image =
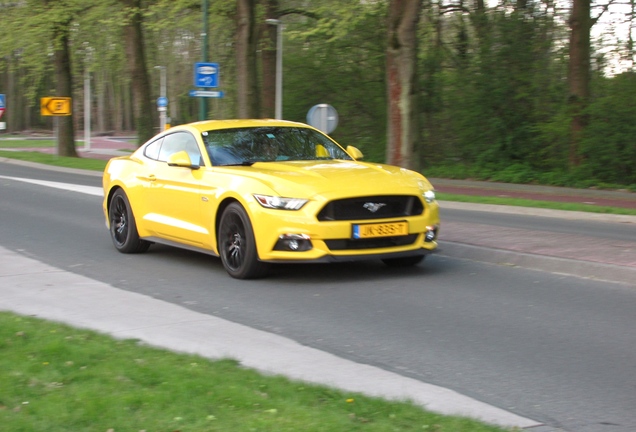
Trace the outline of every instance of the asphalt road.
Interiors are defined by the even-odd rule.
[[[636,428],[636,290],[629,286],[438,256],[429,257],[422,265],[406,271],[389,269],[378,262],[332,265],[278,266],[269,279],[248,282],[229,279],[216,258],[166,247],[153,247],[146,255],[120,255],[113,248],[103,223],[101,197],[0,178],[0,245],[53,266],[103,282],[286,337],[331,353],[452,389],[485,402],[569,432],[633,432]],[[38,170],[0,163],[0,176],[28,177],[95,187],[101,185],[98,177]],[[490,223],[545,227],[545,219],[489,214]],[[551,226],[555,230],[590,230],[585,222],[569,221],[561,227]],[[457,221],[478,216],[450,210],[444,216]],[[634,235],[613,226],[598,235]]]

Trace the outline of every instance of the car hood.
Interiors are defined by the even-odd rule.
[[[258,162],[249,167],[223,167],[218,170],[232,170],[234,175],[238,174],[252,178],[266,185],[280,196],[302,198],[312,198],[318,195],[325,195],[330,196],[336,193],[341,196],[379,195],[400,194],[419,194],[424,191],[433,189],[429,182],[421,175],[413,171],[388,165],[354,161],[346,161],[331,160],[327,161],[302,161]]]

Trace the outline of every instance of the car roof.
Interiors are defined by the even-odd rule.
[[[210,120],[202,121],[176,126],[175,128],[182,126],[195,128],[201,132],[213,130],[234,128],[253,127],[296,127],[313,128],[307,124],[283,120],[265,119],[233,119],[231,120]]]

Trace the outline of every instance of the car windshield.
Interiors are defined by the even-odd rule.
[[[250,165],[257,162],[290,161],[325,160],[338,159],[351,160],[351,158],[342,148],[325,136],[309,128],[295,127],[249,127],[206,131],[202,135],[208,154],[213,165]]]

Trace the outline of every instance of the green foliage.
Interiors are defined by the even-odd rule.
[[[449,112],[458,141],[459,153],[464,160],[483,165],[497,165],[506,166],[517,163],[539,166],[544,164],[543,144],[538,133],[539,125],[560,107],[554,103],[554,95],[544,90],[552,86],[553,75],[545,74],[546,69],[554,68],[552,58],[535,55],[550,48],[549,43],[542,36],[541,27],[549,24],[550,17],[539,15],[530,17],[520,12],[509,14],[502,11],[493,13],[489,23],[489,38],[475,42],[474,49],[461,65],[451,75],[449,94]]]
[[[598,95],[589,106],[588,111],[591,121],[585,132],[581,145],[581,153],[584,158],[585,162],[581,168],[582,173],[592,178],[611,183],[636,184],[636,105],[633,100],[636,93],[636,73],[627,72],[610,79],[603,79],[598,90]]]
[[[415,150],[421,167],[447,169],[450,160],[460,162],[469,175],[513,181],[589,185],[606,183],[628,186],[636,184],[636,161],[633,95],[636,90],[632,74],[605,77],[598,71],[592,75],[593,93],[586,115],[589,125],[580,145],[581,167],[568,167],[571,114],[568,110],[567,62],[568,36],[567,18],[544,2],[527,2],[524,10],[519,3],[502,2],[490,4],[483,16],[476,14],[470,2],[461,11],[451,6],[425,2],[420,20],[419,37],[418,104],[420,113],[418,128],[420,139]],[[284,118],[305,122],[307,112],[314,104],[329,103],[337,109],[340,119],[333,136],[343,144],[359,146],[368,160],[381,162],[385,160],[387,108],[385,65],[387,1],[331,0],[319,1],[279,0],[279,11],[284,24]],[[81,124],[84,72],[89,71],[93,86],[93,111],[99,120],[92,130],[103,131],[133,130],[131,91],[133,85],[127,70],[122,27],[129,15],[121,0],[0,0],[3,28],[0,38],[0,93],[7,93],[11,109],[2,119],[13,118],[8,127],[52,129],[53,121],[39,116],[39,97],[54,94],[55,85],[51,59],[54,27],[70,21],[76,123]],[[154,66],[167,66],[170,123],[177,124],[198,120],[199,99],[188,96],[192,86],[192,65],[202,58],[201,0],[144,0],[143,7],[147,63],[154,100],[159,94],[159,72]],[[220,83],[226,97],[208,101],[208,118],[231,118],[236,116],[235,0],[210,0],[208,58],[221,66]],[[257,19],[264,27],[263,2],[257,7]]]
[[[332,136],[344,145],[353,145],[361,149],[367,160],[383,161],[386,144],[386,100],[384,80],[384,55],[385,45],[384,22],[386,14],[385,2],[331,1],[324,3],[312,12],[322,18],[318,21],[299,16],[286,17],[288,40],[285,47],[284,86],[285,118],[306,122],[306,114],[314,104],[329,103],[339,112],[339,125]]]

